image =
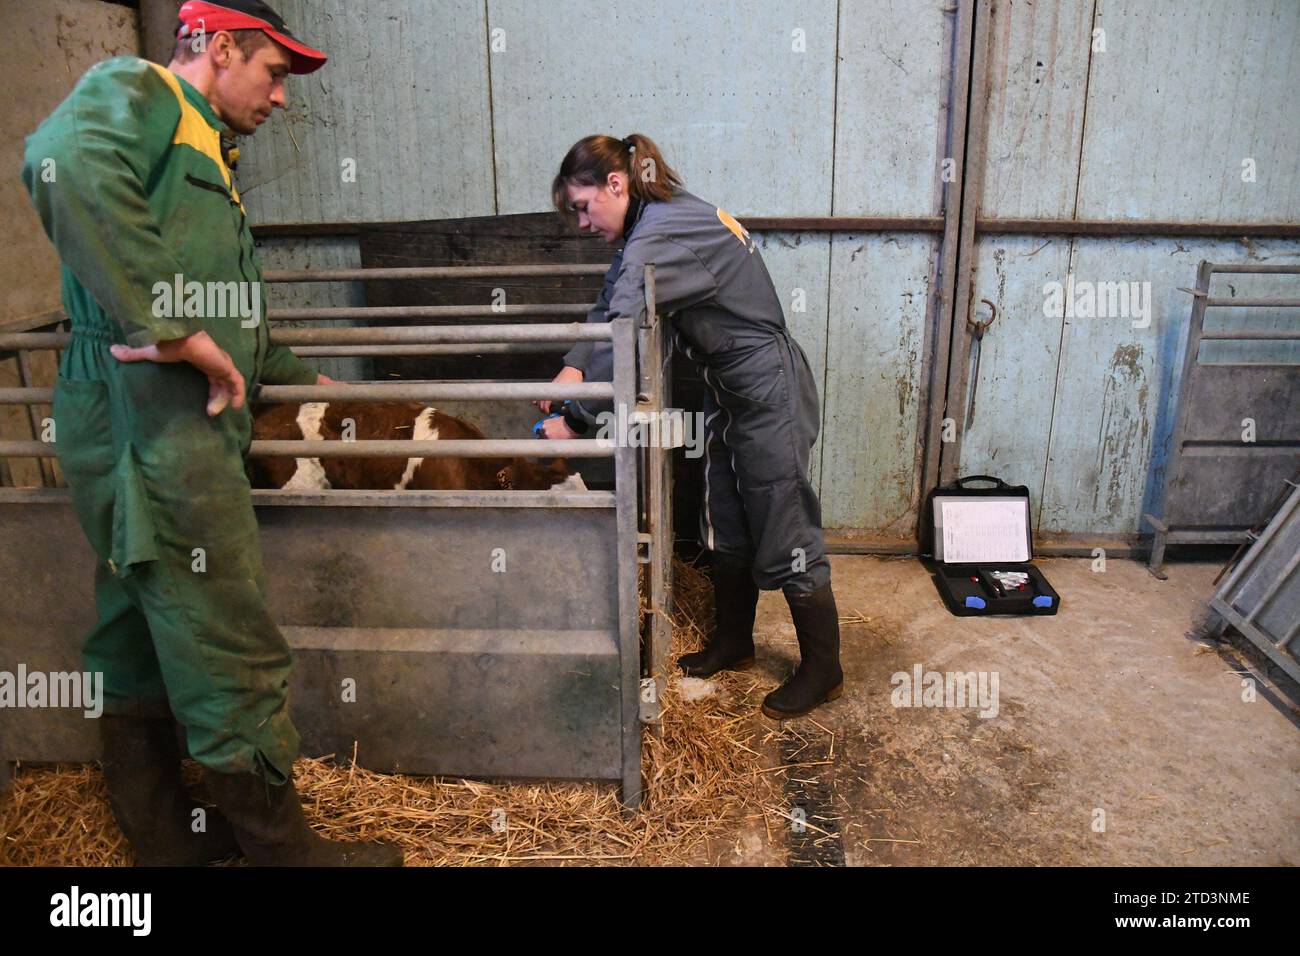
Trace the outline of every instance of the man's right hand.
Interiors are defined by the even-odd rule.
[[[209,394],[206,411],[209,417],[216,416],[229,404],[236,409],[242,408],[245,400],[245,381],[228,354],[215,343],[207,332],[201,331],[182,338],[162,341],[152,345],[134,348],[119,344],[110,345],[110,352],[118,360],[124,362],[150,361],[161,363],[188,362],[204,374],[209,381]]]
[[[560,384],[581,383],[585,377],[583,371],[575,367],[566,366],[553,378],[553,383]],[[538,407],[543,413],[549,414],[552,410],[552,401],[543,399],[533,401],[534,405]]]

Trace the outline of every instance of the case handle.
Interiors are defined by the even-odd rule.
[[[967,482],[980,481],[989,482],[1001,489],[1011,489],[1009,485],[1001,479],[997,477],[988,475],[969,475],[971,476],[959,477],[955,483],[955,487],[960,488],[965,488]]]

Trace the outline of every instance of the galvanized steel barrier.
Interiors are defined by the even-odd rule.
[[[1300,481],[1287,481],[1291,492],[1261,533],[1250,535],[1254,542],[1233,568],[1209,603],[1214,616],[1210,629],[1217,637],[1231,625],[1253,643],[1274,663],[1283,669],[1293,680],[1300,681],[1300,586]]]
[[[1220,263],[1200,262],[1195,289],[1183,289],[1194,297],[1183,363],[1176,418],[1160,514],[1143,513],[1143,521],[1155,530],[1148,569],[1163,581],[1163,557],[1168,544],[1226,544],[1247,541],[1249,530],[1267,516],[1266,509],[1285,484],[1300,478],[1300,421],[1294,413],[1300,398],[1300,364],[1275,362],[1205,362],[1201,343],[1212,341],[1300,341],[1300,314],[1291,330],[1205,329],[1205,315],[1208,308],[1232,307],[1300,309],[1300,298],[1216,297],[1209,294],[1213,275],[1300,275],[1300,264]],[[1259,432],[1244,441],[1241,431],[1248,420]]]
[[[615,491],[254,490],[268,578],[268,600],[296,654],[291,706],[307,753],[337,753],[371,769],[488,778],[570,778],[616,780],[629,809],[640,804],[641,726],[657,727],[670,623],[672,539],[670,449],[635,440],[626,414],[614,416],[612,440],[253,441],[250,457],[525,457],[614,458]],[[316,386],[263,386],[254,397],[261,402],[612,400],[617,408],[657,415],[668,401],[670,346],[656,314],[654,270],[646,269],[644,315],[600,324],[579,323],[271,329],[272,339],[305,356],[458,355],[538,352],[576,341],[611,342],[614,353],[613,382],[378,382]],[[66,488],[0,488],[0,580],[6,580],[6,609],[0,616],[0,669],[74,671],[81,638],[93,621],[92,568],[95,560],[73,518]],[[0,714],[0,775],[12,760],[55,761],[93,759],[96,742],[85,721],[48,711]],[[535,266],[269,271],[266,282],[601,275],[605,266]],[[495,307],[425,307],[271,310],[267,320],[564,317],[586,314],[589,304]],[[0,351],[61,350],[71,337],[65,330],[0,334]],[[56,458],[58,441],[0,441],[0,458]],[[35,406],[53,401],[53,388],[0,388],[0,404]],[[357,700],[342,701],[337,688],[351,678]]]

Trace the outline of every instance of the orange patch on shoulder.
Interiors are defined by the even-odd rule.
[[[724,210],[719,207],[717,211],[717,217],[736,237],[746,247],[747,251],[753,253],[754,243],[748,232],[737,220]]]

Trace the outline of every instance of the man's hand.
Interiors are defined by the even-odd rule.
[[[581,437],[571,429],[564,416],[545,419],[541,424],[542,437],[549,440],[574,439]]]
[[[338,382],[324,375],[318,373],[315,385],[319,386],[324,385],[329,385],[338,384]]]
[[[553,379],[553,383],[558,384],[581,383],[585,377],[582,370],[566,365]],[[531,403],[548,415],[552,410],[552,402],[548,400],[536,400]],[[556,437],[548,435],[547,437]]]
[[[152,345],[134,348],[119,344],[110,345],[110,352],[118,360],[124,362],[150,361],[161,363],[188,362],[204,374],[209,381],[209,394],[206,410],[209,417],[217,416],[228,404],[237,409],[242,408],[245,400],[245,381],[226,351],[220,348],[204,330],[182,338],[162,341]]]

